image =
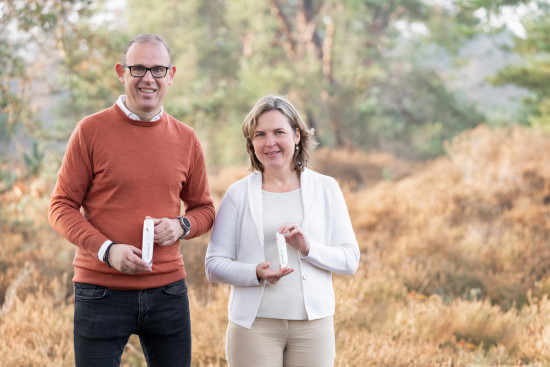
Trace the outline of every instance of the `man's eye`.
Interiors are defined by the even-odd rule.
[[[146,69],[143,67],[133,67],[133,71],[137,74],[139,74],[144,73]]]
[[[163,67],[157,67],[152,69],[153,73],[159,73],[159,74],[164,72],[165,70],[165,68]]]

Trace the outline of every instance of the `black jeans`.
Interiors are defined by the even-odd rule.
[[[187,287],[184,279],[161,287],[141,290],[114,290],[101,286],[79,283],[75,283],[74,343],[75,351],[75,362],[77,367],[99,366],[103,367],[120,366],[123,350],[131,334],[138,334],[148,366],[190,366],[191,356],[191,328]]]

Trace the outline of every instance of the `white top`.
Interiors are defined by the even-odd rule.
[[[282,278],[275,285],[267,284],[265,288],[263,296],[257,315],[259,317],[293,320],[307,320],[307,314],[305,308],[301,281],[300,260],[300,252],[291,246],[287,245],[289,263],[288,267],[294,269],[292,273]],[[263,228],[265,244],[264,251],[266,261],[270,263],[270,268],[277,271],[280,267],[276,237],[276,233],[283,223],[288,222],[295,223],[301,226],[303,219],[303,208],[301,194],[301,189],[285,193],[275,193],[262,191],[262,208]]]
[[[257,172],[238,181],[229,187],[220,204],[205,259],[206,276],[210,281],[231,284],[231,290],[228,307],[228,316],[230,321],[245,328],[250,328],[255,320],[266,286],[265,282],[259,283],[256,274],[256,266],[261,262],[265,261],[262,198],[262,174]],[[355,273],[359,264],[360,252],[343,195],[336,181],[332,178],[307,169],[300,174],[300,183],[304,216],[302,228],[310,242],[310,249],[307,256],[299,256],[304,303],[309,321],[334,315],[335,307],[334,291],[332,284],[332,272],[350,275]]]

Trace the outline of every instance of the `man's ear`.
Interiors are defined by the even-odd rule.
[[[174,66],[172,66],[168,72],[169,76],[169,80],[168,85],[171,85],[173,81],[174,76],[176,72],[176,67]]]
[[[116,64],[115,69],[117,74],[120,81],[124,84],[125,80],[124,82],[125,67],[121,64]]]

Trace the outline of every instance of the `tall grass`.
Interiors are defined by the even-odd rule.
[[[493,131],[481,127],[458,137],[446,145],[447,157],[424,163],[410,164],[381,153],[370,154],[322,149],[314,154],[314,169],[337,177],[341,183],[359,242],[362,256],[359,271],[353,276],[334,276],[337,305],[335,320],[337,348],[336,366],[545,366],[550,364],[550,249],[550,166],[547,162],[550,152],[550,135],[518,127]],[[73,366],[72,325],[73,302],[71,276],[74,247],[51,230],[45,218],[52,182],[41,178],[18,183],[9,191],[1,194],[0,225],[0,366]],[[194,366],[223,366],[228,292],[228,287],[209,283],[205,278],[203,261],[208,239],[206,235],[181,244],[187,270],[192,320]],[[244,167],[228,167],[209,171],[212,191],[217,204],[230,184],[248,173]],[[145,366],[137,338],[132,337],[123,355],[123,366]]]

